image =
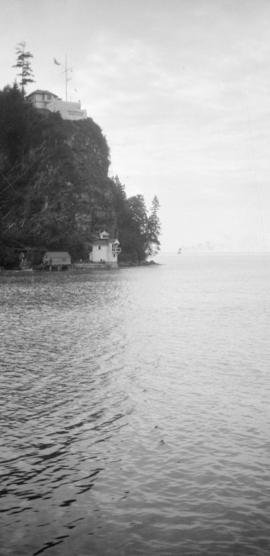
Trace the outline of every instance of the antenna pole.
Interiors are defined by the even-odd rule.
[[[65,100],[67,103],[67,90],[68,78],[68,74],[67,59],[67,55],[65,55],[65,73],[64,71],[65,75]]]
[[[67,102],[68,84],[68,83],[71,79],[72,78],[68,76],[69,71],[72,72],[72,68],[69,68],[68,66],[67,59],[67,55],[65,55],[65,67],[64,71],[65,77],[65,90],[66,102]]]

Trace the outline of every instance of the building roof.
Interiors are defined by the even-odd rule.
[[[66,256],[70,257],[70,254],[68,252],[54,251],[46,251],[44,255],[46,256],[50,255],[48,256]]]
[[[57,99],[59,99],[59,97],[50,91],[46,90],[42,90],[38,89],[33,91],[27,95],[26,94],[26,98],[28,98],[32,96],[32,95],[39,94],[48,94],[56,98]]]
[[[114,241],[109,238],[97,238],[99,239],[95,239],[92,241],[92,245],[105,245],[109,243],[111,243]]]

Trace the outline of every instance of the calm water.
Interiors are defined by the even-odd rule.
[[[48,556],[225,555],[270,555],[270,380],[269,375],[270,255],[244,256],[187,256],[167,257],[162,266],[88,274],[54,273],[8,277],[0,276],[1,310],[0,335],[0,422],[1,442],[0,461],[1,555],[32,556],[42,554]]]

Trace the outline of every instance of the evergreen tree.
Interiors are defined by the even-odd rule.
[[[137,263],[143,262],[146,256],[145,247],[147,227],[147,212],[143,195],[136,195],[127,199],[124,212],[121,219],[119,219],[119,239],[122,251],[120,258],[124,261],[131,261]]]
[[[121,183],[119,178],[117,175],[111,178],[111,182],[113,194],[113,204],[115,212],[116,218],[116,226],[114,232],[115,237],[118,237],[120,232],[128,219],[128,213],[129,211],[127,202],[127,198],[125,190],[125,186]]]
[[[22,42],[18,43],[17,48],[16,46],[17,62],[13,67],[17,68],[18,71],[17,74],[20,78],[20,82],[19,82],[22,94],[25,95],[25,87],[30,83],[34,82],[33,76],[33,72],[32,70],[30,61],[33,57],[32,53],[26,50],[26,44],[23,40]]]
[[[151,206],[150,213],[148,220],[147,231],[146,252],[147,256],[151,256],[157,254],[160,248],[160,243],[159,238],[161,230],[160,219],[159,221],[158,213],[160,206],[157,196],[154,196]]]

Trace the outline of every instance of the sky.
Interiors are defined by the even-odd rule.
[[[161,238],[162,250],[176,252],[179,247],[186,251],[209,250],[257,251],[270,250],[270,15],[270,1],[266,0],[48,0],[0,0],[0,88],[13,83],[16,75],[16,45],[23,40],[33,55],[32,66],[36,82],[28,88],[28,92],[38,88],[47,89],[65,99],[64,61],[66,55],[71,79],[68,84],[68,99],[81,101],[82,107],[101,128],[109,144],[111,155],[110,175],[117,175],[125,186],[127,195],[143,194],[149,207],[155,194],[160,200]],[[57,59],[62,65],[53,64],[53,58]]]

